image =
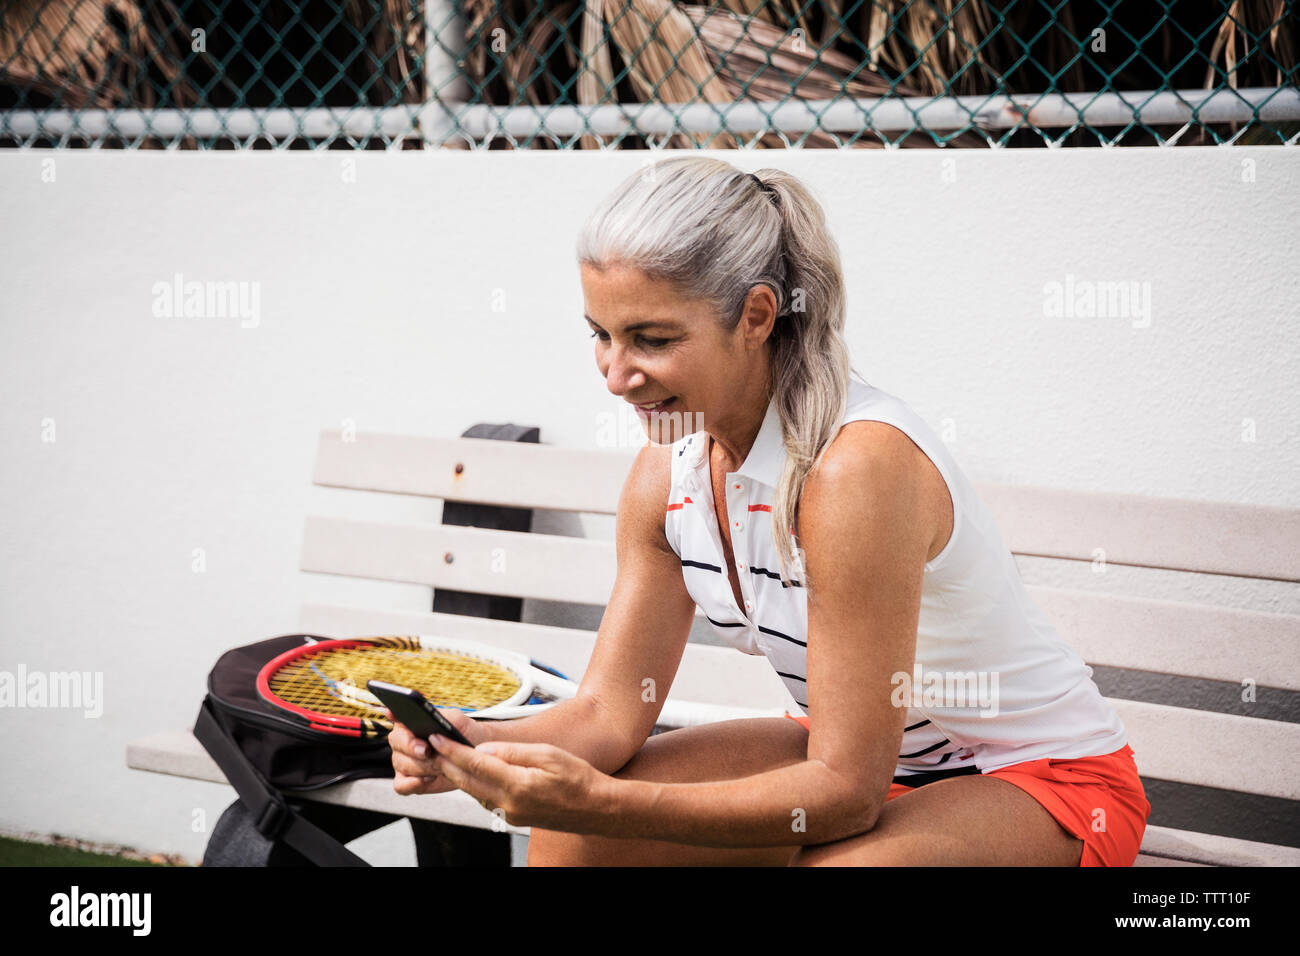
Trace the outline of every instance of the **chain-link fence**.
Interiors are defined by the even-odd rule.
[[[27,147],[232,148],[834,148],[1300,143],[1297,0],[1256,0],[1048,3],[1043,0],[866,0],[735,0],[706,7],[663,0],[462,0],[288,0],[0,0],[0,145]]]

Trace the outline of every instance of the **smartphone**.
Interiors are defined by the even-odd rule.
[[[415,736],[427,741],[432,734],[439,734],[467,746],[474,747],[454,725],[439,713],[438,709],[419,692],[409,688],[377,680],[369,680],[366,687],[389,708],[396,720],[409,728]]]

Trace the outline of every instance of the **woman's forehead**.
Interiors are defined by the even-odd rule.
[[[583,282],[587,318],[598,323],[603,321],[682,323],[710,317],[713,311],[707,301],[685,297],[676,284],[669,280],[651,277],[637,268],[621,267],[600,270],[584,265]]]
[[[581,268],[583,283],[612,291],[650,287],[675,292],[674,284],[665,279],[654,277],[637,267],[620,262],[601,266],[584,262]]]

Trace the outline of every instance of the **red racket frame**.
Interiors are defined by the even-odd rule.
[[[268,661],[258,673],[256,685],[260,695],[270,703],[306,719],[310,729],[332,734],[359,738],[364,736],[362,732],[362,721],[369,718],[350,717],[322,714],[291,703],[276,696],[269,686],[269,677],[286,664],[296,659],[324,651],[356,647],[384,647],[378,642],[354,639],[322,641],[293,648]]]

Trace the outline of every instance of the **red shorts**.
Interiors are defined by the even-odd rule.
[[[1131,748],[1127,745],[1108,755],[1069,759],[1047,758],[1020,763],[984,774],[1002,779],[1027,792],[1071,835],[1084,842],[1080,866],[1131,866],[1137,857],[1151,808],[1138,775]],[[919,788],[891,782],[886,802],[910,793]],[[809,729],[810,718],[787,715]]]

